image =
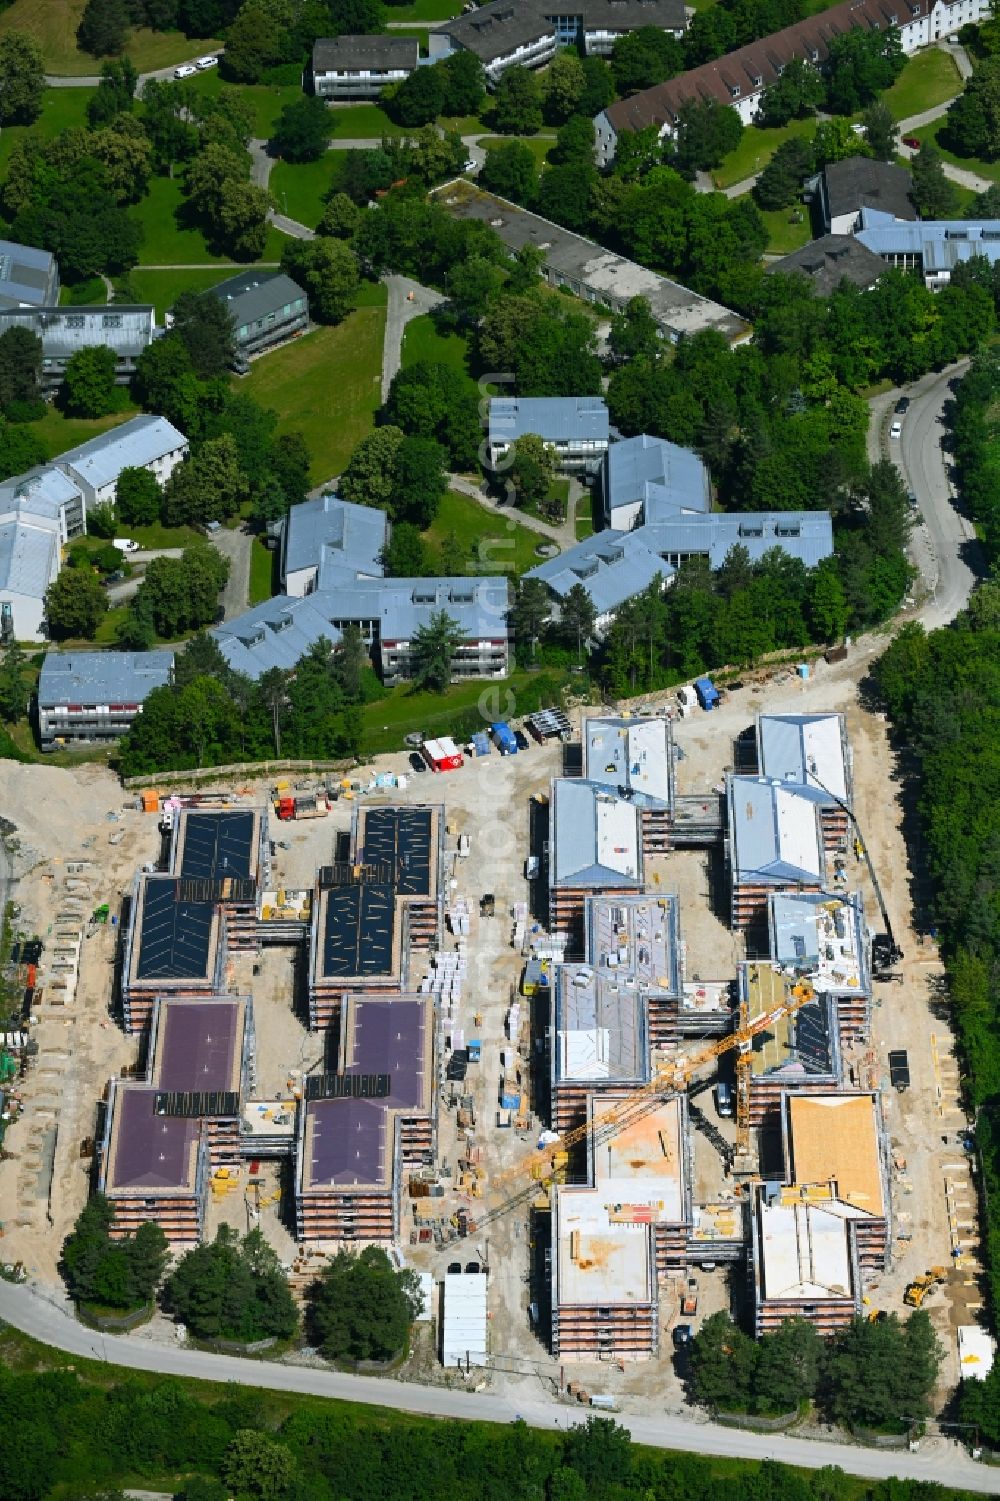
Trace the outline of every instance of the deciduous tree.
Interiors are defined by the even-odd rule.
[[[0,37],[0,124],[29,124],[36,119],[40,111],[45,84],[43,55],[34,38],[17,30],[7,30]]]
[[[276,123],[270,145],[274,155],[294,163],[319,161],[326,151],[329,138],[332,133],[332,117],[323,100],[313,96],[303,96],[284,106]]]
[[[332,324],[340,322],[350,310],[360,282],[358,260],[353,250],[345,242],[326,236],[311,240],[289,239],[282,254],[282,266],[307,292],[311,316],[318,322]]]
[[[106,415],[115,409],[117,398],[115,381],[116,371],[116,358],[112,348],[101,345],[90,345],[77,350],[68,361],[65,369],[61,395],[66,412],[72,416],[93,418]]]
[[[526,135],[535,133],[542,124],[541,91],[535,75],[520,65],[513,65],[503,72],[495,93],[493,118],[495,127],[501,134]]]
[[[162,497],[158,482],[151,472],[141,467],[126,466],[120,473],[116,485],[115,508],[119,519],[124,525],[139,526],[154,523],[159,517]]]
[[[308,1297],[308,1319],[312,1334],[327,1359],[389,1359],[405,1346],[411,1322],[419,1308],[419,1291],[415,1274],[409,1271],[396,1272],[383,1250],[369,1246],[356,1255],[343,1250],[330,1260],[310,1289]]]
[[[108,606],[106,593],[96,574],[89,568],[78,569],[64,568],[48,588],[45,595],[45,617],[49,635],[55,639],[67,639],[71,638],[92,639],[102,616],[106,613]]]

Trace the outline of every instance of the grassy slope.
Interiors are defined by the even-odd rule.
[[[729,154],[712,174],[714,185],[720,189],[727,188],[761,171],[767,164],[780,144],[791,137],[810,137],[815,131],[816,123],[815,119],[791,121],[787,126],[760,129],[754,126],[747,127],[736,150]]]
[[[53,74],[68,76],[97,76],[100,71],[100,61],[76,49],[75,34],[86,0],[15,0],[0,16],[0,30],[19,30],[33,36],[42,48],[47,70]],[[126,50],[138,70],[144,72],[164,68],[214,50],[221,44],[210,39],[189,39],[179,32],[158,33],[142,28],[132,30]]]
[[[300,430],[304,435],[313,457],[311,478],[315,485],[340,474],[357,442],[371,429],[373,416],[379,404],[385,309],[380,306],[361,306],[339,326],[319,329],[257,360],[240,388],[279,414],[279,431]]]
[[[39,118],[30,126],[4,126],[0,134],[0,172],[4,172],[11,151],[16,141],[28,134],[48,140],[69,127],[83,126],[87,124],[86,109],[94,90],[81,86],[80,88],[50,88],[45,91]],[[4,19],[0,15],[0,26]]]
[[[910,58],[898,80],[883,96],[883,101],[889,108],[894,119],[898,121],[944,103],[957,95],[961,90],[961,82],[956,64],[950,55],[936,48],[930,48]]]
[[[808,209],[801,206],[797,208],[793,206],[785,209],[762,212],[762,217],[768,231],[767,253],[774,255],[785,255],[805,245],[812,237],[812,231]],[[793,217],[798,214],[798,222],[793,222]]]
[[[988,162],[975,158],[961,157],[950,151],[940,142],[939,136],[944,133],[946,121],[943,117],[927,126],[921,127],[914,132],[914,136],[922,142],[929,141],[936,146],[944,160],[993,182],[1000,182],[1000,161]]]
[[[407,324],[404,334],[402,353],[402,365],[406,367],[420,361],[430,361],[450,365],[464,374],[469,375],[468,344],[459,333],[440,333],[430,315],[420,315]]]
[[[326,197],[339,181],[339,172],[342,162],[342,154],[333,150],[316,162],[295,164],[277,160],[272,167],[269,184],[276,209],[310,228],[315,228],[321,218]]]
[[[249,591],[249,604],[253,606],[270,598],[273,592],[275,553],[265,547],[261,538],[256,536],[253,542],[251,552]]]
[[[228,263],[228,257],[214,255],[208,248],[200,230],[183,224],[183,192],[179,178],[154,177],[150,182],[148,192],[133,211],[144,228],[145,236],[139,257],[140,265],[207,265]],[[269,232],[262,261],[279,261],[285,238],[272,228]]]
[[[535,548],[544,538],[519,524],[510,517],[489,512],[470,497],[449,490],[443,499],[435,522],[424,534],[427,541],[436,551],[449,533],[453,534],[465,551],[476,572],[489,573],[512,572],[520,574],[541,562]]]
[[[492,136],[485,137],[478,142],[481,149],[485,151],[491,148],[507,144],[513,139],[519,140],[530,149],[536,160],[536,165],[540,168],[546,162],[548,154],[555,143],[555,135],[539,135],[530,137]]]

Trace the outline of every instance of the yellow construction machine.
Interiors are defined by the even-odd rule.
[[[949,1267],[940,1265],[930,1267],[926,1273],[915,1278],[906,1288],[904,1294],[904,1303],[911,1307],[920,1308],[926,1295],[934,1288],[945,1281],[949,1273]]]

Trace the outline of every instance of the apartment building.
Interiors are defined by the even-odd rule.
[[[529,434],[539,436],[552,451],[558,468],[563,473],[595,474],[608,449],[610,425],[606,402],[600,397],[514,398],[508,397],[492,397],[489,404],[488,441],[490,467],[502,475],[516,440]]]
[[[375,98],[389,85],[401,83],[417,68],[419,61],[419,40],[415,37],[388,34],[384,35],[346,35],[331,39],[317,39],[313,47],[310,76],[312,92],[319,98],[333,100]]]
[[[81,349],[96,346],[109,348],[115,356],[115,380],[118,385],[127,385],[135,371],[139,357],[157,335],[154,306],[116,303],[109,306],[72,306],[44,305],[33,307],[0,307],[0,335],[13,326],[25,328],[42,340],[42,392],[51,398],[62,384],[68,362]]]
[[[161,650],[144,652],[92,651],[45,654],[36,690],[40,745],[43,750],[70,743],[114,740],[125,734],[139,713],[150,692],[173,682],[174,656],[172,651]]]

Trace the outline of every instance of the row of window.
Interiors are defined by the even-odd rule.
[[[86,314],[68,314],[65,318],[65,327],[70,328],[83,328],[87,326],[89,320]],[[101,318],[101,328],[120,328],[124,322],[121,314],[103,314]]]
[[[259,332],[274,326],[279,316],[286,319],[305,310],[305,299],[299,298],[271,312],[263,318],[239,327],[239,337],[245,340],[251,333]]]

